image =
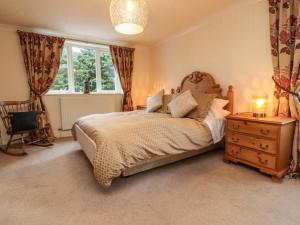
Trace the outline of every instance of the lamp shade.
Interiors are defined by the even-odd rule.
[[[256,117],[265,117],[267,112],[268,100],[268,96],[266,95],[256,95],[252,96],[252,106],[253,116]]]
[[[143,32],[147,24],[148,16],[148,6],[145,0],[112,0],[110,6],[110,13],[112,24],[116,31],[124,34],[131,35],[137,34]]]

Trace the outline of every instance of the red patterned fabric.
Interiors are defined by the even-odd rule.
[[[269,0],[270,31],[270,36],[275,80],[282,86],[293,92],[300,90],[300,73],[299,73],[300,57],[300,5],[298,0]],[[300,165],[299,155],[300,143],[300,125],[299,121],[300,115],[300,107],[298,99],[276,86],[274,93],[274,101],[273,114],[277,116],[291,116],[299,119],[298,120],[295,132],[293,150],[293,161],[292,161],[290,174],[297,176],[297,171]]]
[[[133,109],[133,104],[131,95],[132,81],[132,75],[134,63],[134,53],[135,49],[133,48],[122,47],[116,46],[110,46],[110,51],[112,56],[112,60],[115,67],[119,75],[120,81],[124,94],[123,107],[123,111],[132,111]]]
[[[42,97],[45,93],[47,93],[54,81],[56,76],[59,69],[61,55],[65,39],[61,38],[32,33],[20,31],[17,31],[20,41],[23,57],[28,79],[28,83],[30,88],[30,96],[34,101],[34,110],[38,110],[45,111],[46,113],[42,115],[40,120],[41,126],[46,127],[48,137],[54,137],[51,125],[47,113],[45,105],[43,104]]]

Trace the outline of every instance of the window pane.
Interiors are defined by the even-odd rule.
[[[110,54],[106,52],[103,52],[101,55],[100,59],[101,67],[101,84],[102,90],[115,90],[115,73],[114,66],[112,62],[112,59]]]
[[[65,47],[64,46],[63,50],[60,63],[60,67],[58,73],[56,77],[53,85],[51,88],[51,90],[62,91],[67,91],[68,89],[68,73],[67,56],[67,48]]]
[[[92,92],[96,92],[96,57],[95,50],[86,48],[72,47],[73,67],[74,76],[75,82],[75,92],[83,92],[84,90],[84,83],[87,78],[90,78],[90,87],[91,87],[90,91]]]

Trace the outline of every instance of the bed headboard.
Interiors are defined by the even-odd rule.
[[[222,96],[222,89],[219,84],[216,83],[213,77],[213,76],[208,73],[196,71],[184,77],[181,83],[180,87],[177,88],[176,92],[183,92],[190,89],[196,90],[200,92],[207,93],[215,93],[217,94],[219,98],[221,98],[229,100],[229,104],[224,108],[232,113],[233,113],[234,94],[233,90],[233,86],[229,85],[226,96]],[[172,93],[176,93],[174,89],[172,89]]]

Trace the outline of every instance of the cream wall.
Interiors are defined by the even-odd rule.
[[[27,80],[25,76],[25,70],[23,60],[21,53],[19,44],[19,40],[15,32],[14,32],[9,28],[0,28],[0,73],[0,100],[21,100],[26,99],[29,95]]]
[[[236,91],[234,112],[243,112],[251,110],[251,95],[259,92],[268,93],[271,99],[273,88],[273,84],[271,79],[272,71],[272,65],[270,51],[269,34],[268,1],[246,0],[242,0],[236,4],[211,17],[204,22],[188,30],[159,43],[153,49],[153,68],[152,72],[154,84],[152,92],[161,88],[171,89],[179,85],[184,76],[194,71],[198,70],[211,73],[222,86],[226,90],[228,85],[233,85]]]
[[[21,53],[19,45],[19,41],[17,36],[10,28],[4,27],[0,27],[0,89],[0,101],[5,100],[24,100],[28,98],[29,94],[27,80],[25,76],[25,70]],[[3,139],[6,139],[5,131],[2,124],[2,121],[0,121],[0,146]]]
[[[29,90],[26,77],[26,74],[20,48],[19,41],[16,31],[16,27],[0,25],[0,70],[1,68],[0,77],[0,101],[11,100],[26,100],[29,96]],[[143,104],[147,96],[149,83],[147,82],[150,75],[149,69],[150,69],[149,63],[150,59],[150,49],[146,46],[140,45],[136,45],[135,57],[135,66],[133,74],[133,99],[135,103]],[[48,109],[53,128],[56,136],[58,137],[69,136],[71,132],[63,132],[59,130],[61,122],[59,99],[62,96],[56,95],[52,95],[44,97],[45,103]],[[101,105],[101,98],[104,102],[108,99],[115,102],[116,106],[116,111],[120,111],[120,106],[122,99],[122,95],[118,94],[114,95],[102,94],[104,95],[90,96],[91,97],[98,97]],[[0,127],[2,139],[0,135],[0,145],[7,140],[2,122],[1,120]],[[103,109],[105,109],[105,105],[103,105]]]
[[[139,105],[145,105],[147,96],[149,94],[150,90],[152,87],[151,76],[150,71],[151,73],[151,51],[149,46],[143,45],[134,45],[135,50],[135,54],[134,69],[133,73],[132,94],[133,102],[134,106]]]

